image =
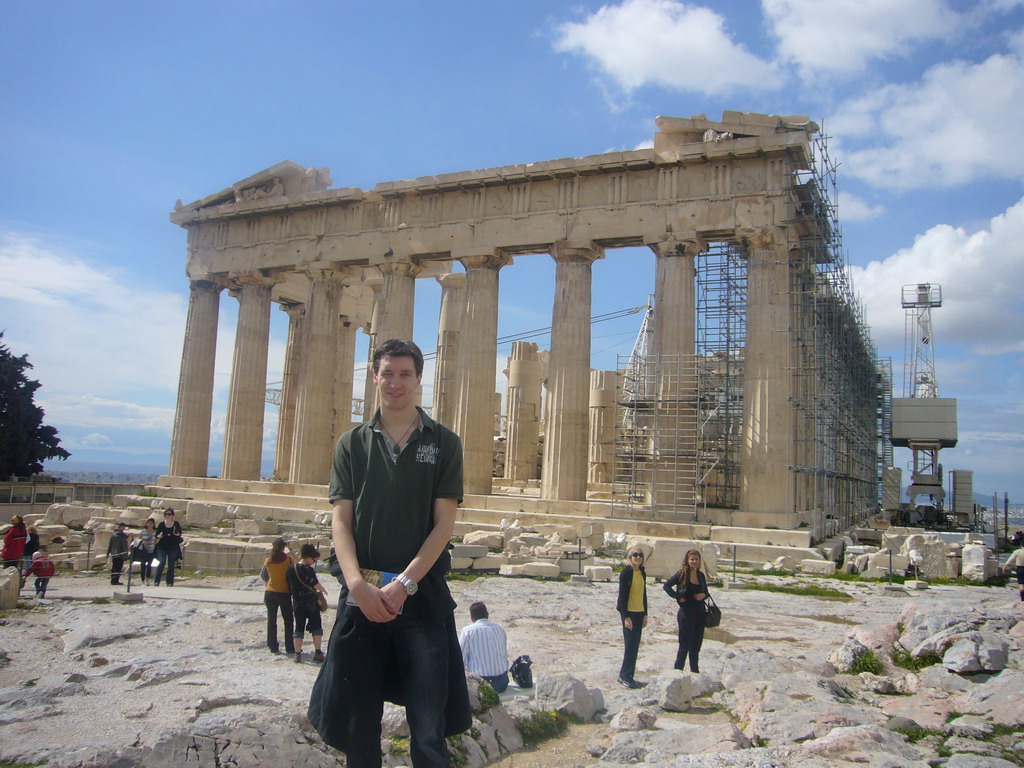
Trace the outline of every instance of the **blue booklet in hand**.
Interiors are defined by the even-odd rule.
[[[390,572],[367,569],[361,569],[362,576],[366,582],[378,588],[382,588],[394,580],[399,574]],[[349,605],[357,606],[357,603],[352,595],[351,591],[349,591],[345,602]]]

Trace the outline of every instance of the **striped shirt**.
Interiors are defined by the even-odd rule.
[[[507,672],[509,664],[508,659],[506,633],[500,625],[491,622],[487,619],[480,619],[462,629],[460,636],[460,643],[467,671],[482,677],[495,677]]]

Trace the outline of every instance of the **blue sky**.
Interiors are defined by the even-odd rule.
[[[379,181],[634,148],[651,142],[655,115],[720,117],[723,109],[810,117],[824,126],[839,169],[840,213],[853,278],[880,354],[892,357],[899,387],[903,358],[902,284],[940,282],[946,304],[934,314],[939,395],[959,398],[960,444],[941,455],[945,468],[975,469],[975,491],[1023,498],[1024,418],[1022,407],[1024,209],[1024,4],[1021,0],[768,0],[702,4],[672,0],[464,2],[79,2],[11,0],[0,11],[0,161],[0,327],[15,353],[28,353],[43,387],[36,396],[76,461],[165,468],[172,424],[186,306],[185,232],[167,221],[176,199],[192,202],[282,160],[330,168],[335,186],[371,187]],[[546,257],[522,257],[501,275],[500,334],[549,326],[554,270]],[[617,250],[595,266],[594,313],[644,305],[652,288],[653,259],[647,252]],[[222,300],[213,456],[219,455],[234,326],[234,300]],[[630,350],[640,317],[595,326],[592,364],[605,369]],[[416,338],[428,352],[436,345],[437,285],[418,281]],[[283,313],[274,312],[269,377],[280,379],[285,327]],[[268,458],[276,422],[268,411]]]

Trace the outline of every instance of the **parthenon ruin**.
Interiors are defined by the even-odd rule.
[[[724,112],[722,119],[659,117],[651,148],[378,183],[372,190],[332,187],[328,171],[283,162],[189,205],[177,205],[170,219],[188,231],[187,271],[191,292],[169,469],[171,477],[205,477],[209,462],[214,362],[220,295],[224,288],[240,302],[223,453],[223,479],[260,479],[271,305],[276,301],[289,319],[274,474],[290,483],[326,483],[333,443],[351,424],[357,331],[375,340],[413,337],[415,279],[438,279],[442,293],[432,414],[458,431],[464,443],[466,494],[489,495],[512,483],[534,480],[539,500],[607,503],[609,514],[787,529],[810,528],[820,539],[873,513],[877,502],[889,381],[873,350],[846,275],[840,230],[835,220],[834,179],[817,127],[805,117]],[[647,246],[656,261],[647,342],[612,372],[591,371],[591,267],[609,248]],[[502,479],[494,473],[499,275],[520,257],[546,253],[556,263],[550,349],[542,355],[530,344],[515,345],[508,370],[506,457]]]

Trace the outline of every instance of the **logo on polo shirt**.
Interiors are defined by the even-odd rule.
[[[439,451],[438,445],[434,444],[426,444],[418,446],[415,459],[415,463],[425,463],[436,464]]]

